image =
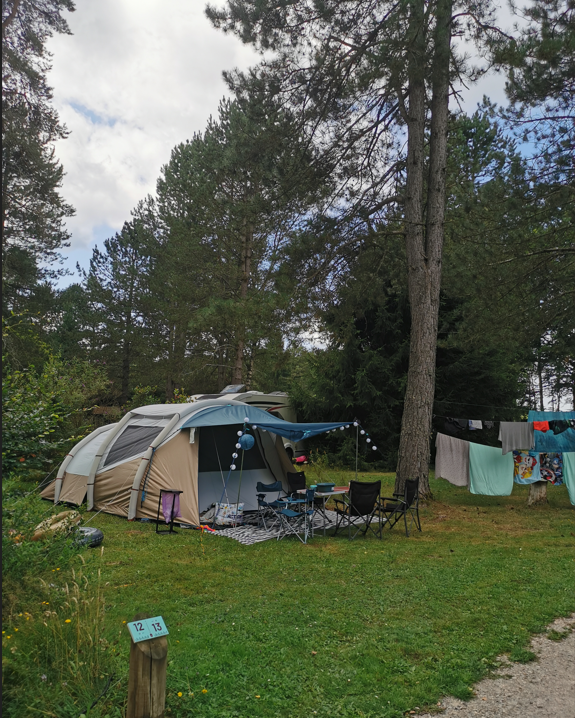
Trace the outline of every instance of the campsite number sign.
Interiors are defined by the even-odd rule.
[[[146,640],[162,636],[168,635],[169,633],[162,617],[158,615],[157,617],[146,619],[142,619],[127,624],[129,630],[133,640],[135,643]]]

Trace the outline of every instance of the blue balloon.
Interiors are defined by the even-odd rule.
[[[255,442],[254,437],[250,434],[244,434],[240,437],[239,441],[241,448],[245,450],[250,450],[254,446]]]

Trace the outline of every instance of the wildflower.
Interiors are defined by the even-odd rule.
[[[70,623],[71,621],[71,619],[67,619],[66,618],[65,623]]]
[[[10,639],[12,637],[9,635],[8,634],[7,639]]]
[[[121,622],[124,624],[127,622],[125,620]]]
[[[206,689],[202,689],[202,693],[205,694],[209,693],[208,692],[208,690]]]
[[[41,680],[45,682],[47,680],[47,676],[44,674],[41,675]]]
[[[20,629],[16,628],[15,627],[15,631],[18,631]]]
[[[59,571],[60,569],[61,568],[57,568],[56,571]]]
[[[258,699],[260,698],[260,695],[256,695],[255,698]]]
[[[20,462],[24,462],[25,461],[25,457],[21,457],[19,460]]]
[[[183,693],[181,692],[179,692],[177,693],[178,697],[182,697]]]

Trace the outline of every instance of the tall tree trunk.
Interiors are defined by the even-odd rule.
[[[537,368],[539,387],[539,407],[540,411],[544,411],[544,403],[543,380],[543,365],[541,359],[541,350],[539,347],[538,353],[537,364]]]
[[[243,312],[247,311],[246,300],[248,291],[251,269],[251,261],[253,249],[253,226],[246,221],[243,236],[241,254],[241,270],[240,301]],[[233,384],[242,384],[243,366],[243,360],[245,348],[245,318],[242,316],[238,330],[236,349],[236,354],[233,372]]]
[[[426,223],[424,228],[424,188],[425,69],[424,3],[418,0],[413,3],[410,27],[415,32],[409,70],[409,107],[406,200],[405,210],[409,300],[412,310],[409,365],[402,423],[395,490],[402,493],[406,478],[420,477],[420,493],[426,495],[430,493],[428,476],[431,426],[435,385],[435,372],[445,205],[445,184],[447,152],[448,111],[452,0],[438,0],[434,36],[434,52],[432,70],[431,134],[428,178]]]

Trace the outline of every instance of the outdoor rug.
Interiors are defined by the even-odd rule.
[[[221,536],[233,539],[245,545],[251,545],[256,543],[273,539],[277,540],[280,535],[278,527],[271,527],[267,530],[254,524],[248,524],[241,526],[218,529],[214,535]],[[325,526],[326,530],[335,527],[336,521],[336,514],[334,511],[326,510],[326,516],[327,520]],[[319,516],[315,516],[313,520],[314,531],[318,534],[323,533],[323,517]]]

